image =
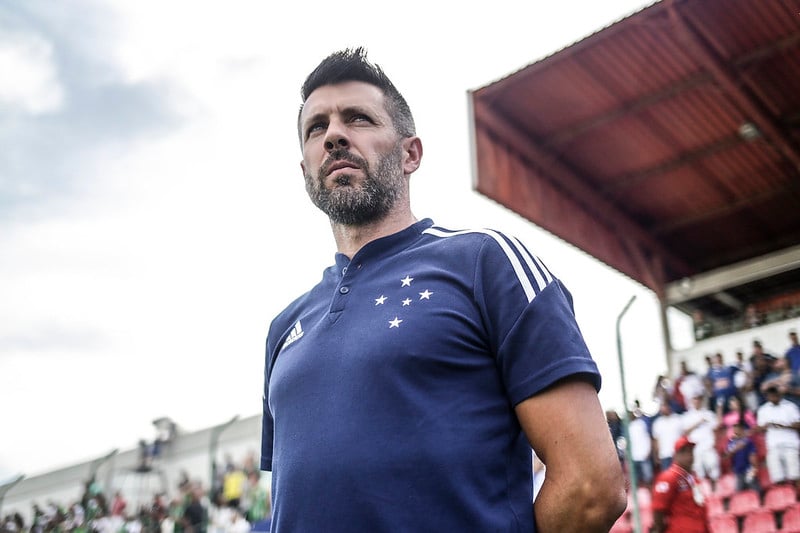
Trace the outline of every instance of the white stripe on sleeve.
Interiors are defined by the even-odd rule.
[[[517,256],[503,237],[495,231],[486,229],[465,230],[449,232],[433,227],[423,230],[423,233],[443,238],[473,233],[481,233],[492,237],[499,245],[507,257],[521,285],[529,303],[535,298],[536,294],[544,288],[547,284],[542,278],[538,270],[532,263],[530,256],[521,246],[517,240],[515,247],[519,249],[534,277],[538,291],[534,288],[522,265]]]

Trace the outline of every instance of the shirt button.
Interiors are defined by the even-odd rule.
[[[342,286],[341,288],[340,286],[339,292],[342,294],[346,294],[348,293],[350,289],[346,286]]]
[[[347,266],[345,266],[344,268],[343,266],[342,273],[343,275],[346,274],[347,270]]]

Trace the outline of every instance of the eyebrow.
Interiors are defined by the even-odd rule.
[[[377,121],[378,119],[375,110],[358,104],[354,104],[346,107],[341,110],[341,114],[345,116],[350,116],[354,114],[365,114]],[[322,112],[317,112],[303,120],[301,124],[304,134],[306,129],[310,124],[313,124],[319,121],[326,121],[330,113]]]

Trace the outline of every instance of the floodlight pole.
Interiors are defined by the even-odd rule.
[[[630,307],[636,298],[634,294],[629,300],[620,313],[617,318],[616,325],[616,337],[623,403],[623,429],[626,445],[626,459],[628,466],[631,482],[631,488],[633,507],[634,530],[638,533],[641,533],[641,525],[638,498],[638,487],[636,471],[634,462],[632,458],[630,434],[629,429],[630,418],[628,410],[628,404],[624,365],[623,359],[620,326],[623,317]]]

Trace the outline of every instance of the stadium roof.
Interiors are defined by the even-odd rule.
[[[739,303],[769,290],[800,289],[800,1],[709,0],[666,0],[653,4],[581,40],[502,79],[471,92],[475,189],[666,297],[668,288],[740,263],[751,276],[721,285]],[[780,289],[769,288],[776,280],[759,282],[752,265],[771,259],[779,265]]]

